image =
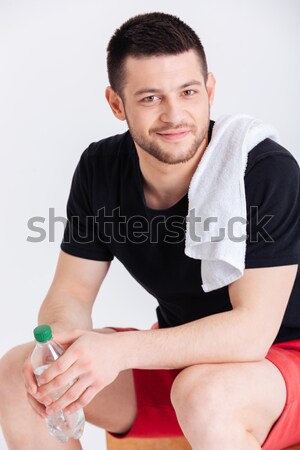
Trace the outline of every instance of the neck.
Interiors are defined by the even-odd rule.
[[[136,144],[136,148],[139,156],[140,169],[143,177],[144,194],[147,206],[154,209],[166,209],[177,203],[187,192],[193,175],[200,161],[208,143],[208,136],[207,134],[195,155],[188,162],[171,165],[163,163],[159,161],[147,153]]]

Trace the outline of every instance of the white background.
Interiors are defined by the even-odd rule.
[[[215,104],[212,111],[212,118],[216,119],[220,114],[244,112],[275,125],[280,133],[282,144],[300,160],[299,141],[300,98],[299,93],[300,70],[299,65],[299,30],[300,2],[296,0],[201,0],[145,1],[129,0],[125,2],[93,0],[0,0],[0,90],[1,158],[0,172],[1,218],[1,275],[0,355],[4,354],[10,347],[32,339],[32,330],[36,323],[37,312],[52,280],[63,231],[62,223],[55,224],[55,242],[49,242],[49,208],[55,208],[55,216],[66,216],[65,208],[73,172],[80,156],[89,143],[126,130],[126,124],[117,121],[111,113],[104,96],[104,91],[107,84],[106,65],[106,46],[115,29],[131,16],[142,12],[161,11],[178,15],[198,32],[206,50],[209,68],[215,74],[217,81]],[[94,309],[94,327],[111,325],[147,328],[155,321],[155,300],[134,281],[119,262],[115,260],[104,283]],[[45,217],[44,228],[48,237],[41,243],[27,242],[28,235],[37,236],[27,228],[27,221],[34,216]],[[86,450],[104,449],[104,432],[88,425],[83,441]],[[6,448],[0,432],[0,448]]]

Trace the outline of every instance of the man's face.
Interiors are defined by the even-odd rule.
[[[137,148],[151,155],[158,160],[167,164],[174,164],[186,162],[193,157],[207,136],[210,114],[210,105],[213,95],[214,79],[210,73],[208,83],[213,84],[207,89],[201,70],[201,66],[197,54],[191,51],[175,55],[168,55],[138,58],[128,57],[125,65],[126,83],[123,91],[122,100],[124,113],[130,131]]]

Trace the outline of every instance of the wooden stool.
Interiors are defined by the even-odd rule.
[[[133,438],[117,439],[107,433],[106,432],[107,450],[191,450],[191,447],[187,440],[183,437],[163,438]]]
[[[187,440],[183,437],[167,438],[133,438],[117,439],[107,433],[106,432],[107,450],[191,450],[191,447]],[[295,445],[283,450],[300,450],[300,443]]]

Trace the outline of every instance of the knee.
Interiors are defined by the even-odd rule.
[[[5,390],[5,386],[6,384],[9,380],[12,374],[12,373],[15,369],[15,352],[16,354],[15,348],[14,348],[10,350],[1,358],[0,363],[0,390],[1,388]]]
[[[8,351],[0,360],[0,394],[3,399],[9,391],[9,386],[12,386],[16,388],[21,384],[23,385],[23,366],[26,359],[30,354],[33,348],[33,344],[31,343],[17,346]]]
[[[209,426],[216,425],[216,422],[220,422],[225,423],[230,414],[228,399],[228,393],[222,379],[222,375],[221,371],[217,371],[209,365],[204,364],[201,366],[192,366],[185,369],[177,376],[172,386],[171,393],[171,401],[177,415],[178,419],[182,425],[187,424],[193,427],[193,421],[198,427],[201,423],[206,429]]]

